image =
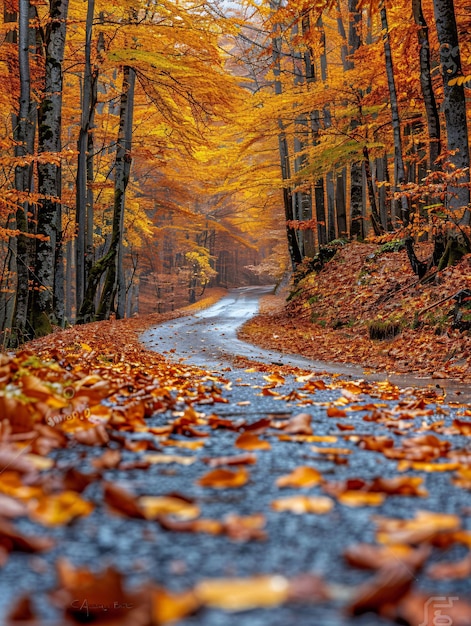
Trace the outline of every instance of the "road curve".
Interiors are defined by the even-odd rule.
[[[471,396],[469,387],[454,381],[436,381],[416,375],[402,375],[384,372],[365,373],[364,368],[360,365],[327,362],[312,360],[298,355],[282,353],[274,350],[266,350],[255,345],[244,342],[237,338],[237,331],[241,326],[258,312],[260,297],[273,292],[273,286],[252,286],[232,289],[219,302],[207,309],[193,315],[173,320],[147,330],[140,339],[148,349],[157,350],[167,356],[175,357],[187,363],[214,370],[228,366],[234,356],[241,356],[256,361],[271,364],[295,366],[305,369],[355,378],[367,378],[371,380],[382,380],[387,379],[401,387],[418,386],[429,386],[446,388],[447,393],[458,393],[463,401]]]

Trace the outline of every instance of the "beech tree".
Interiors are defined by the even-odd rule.
[[[64,320],[64,286],[62,246],[61,164],[62,126],[63,65],[68,7],[68,0],[50,0],[48,21],[45,30],[44,89],[38,112],[38,149],[40,157],[38,161],[38,189],[40,196],[38,205],[36,250],[33,265],[33,277],[35,288],[30,299],[31,315],[31,323],[36,337],[50,332],[52,323],[61,325]]]

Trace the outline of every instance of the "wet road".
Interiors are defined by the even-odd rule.
[[[266,540],[240,543],[222,535],[165,531],[154,521],[112,515],[104,504],[101,480],[88,486],[82,495],[96,505],[92,513],[67,526],[50,528],[45,532],[55,540],[55,547],[39,557],[14,552],[0,571],[0,624],[13,599],[24,593],[33,596],[36,609],[47,626],[65,626],[48,593],[56,586],[55,563],[59,557],[100,572],[111,564],[126,576],[127,584],[139,587],[150,579],[173,591],[188,590],[204,578],[247,577],[262,573],[292,577],[305,573],[320,574],[334,592],[334,600],[321,604],[288,604],[278,607],[240,612],[206,609],[178,622],[178,626],[388,626],[391,622],[371,613],[354,619],[344,615],[345,598],[354,595],[356,587],[371,577],[372,573],[347,567],[342,552],[352,544],[376,542],[373,516],[412,518],[418,509],[456,514],[463,520],[463,527],[471,530],[471,517],[462,514],[469,501],[469,492],[451,485],[450,472],[419,473],[429,494],[425,499],[390,495],[377,507],[353,507],[337,502],[327,515],[297,514],[274,510],[271,503],[278,498],[300,494],[316,496],[324,493],[320,485],[306,489],[284,488],[276,486],[276,479],[305,464],[317,469],[327,482],[356,478],[367,480],[398,475],[397,462],[373,451],[361,449],[338,428],[338,419],[327,418],[326,407],[342,394],[342,387],[302,391],[304,383],[291,376],[265,395],[266,379],[256,368],[245,370],[232,367],[231,356],[235,354],[270,363],[282,363],[320,371],[342,372],[344,376],[365,378],[361,368],[317,364],[298,357],[263,350],[236,340],[237,327],[257,311],[259,295],[269,292],[269,288],[246,288],[232,291],[216,305],[191,317],[180,318],[149,330],[141,337],[146,346],[174,359],[222,374],[227,382],[220,387],[225,403],[192,405],[203,416],[215,415],[227,420],[244,420],[250,424],[270,414],[275,421],[308,411],[315,436],[337,438],[326,445],[350,449],[343,465],[319,451],[325,443],[316,444],[280,439],[274,429],[260,434],[272,447],[255,451],[257,462],[248,467],[249,481],[237,489],[210,489],[197,483],[209,470],[205,459],[242,453],[234,444],[240,432],[199,426],[209,436],[200,440],[200,449],[165,446],[165,454],[192,456],[191,464],[150,465],[147,469],[105,469],[102,479],[123,485],[136,495],[160,495],[177,492],[198,502],[202,518],[220,520],[229,514],[247,516],[260,513],[266,518]],[[404,436],[367,417],[369,403],[378,402],[378,396],[362,393],[356,398],[366,408],[354,411],[345,420],[361,435],[388,435],[399,447]],[[51,453],[59,468],[76,467],[83,472],[93,471],[93,461],[104,449],[76,445]],[[471,597],[470,580],[433,580],[420,573],[414,587],[432,596]],[[415,419],[415,426],[443,419],[449,426],[457,410],[443,405],[439,413]],[[26,535],[44,533],[45,529],[25,517],[17,522],[18,529]],[[160,427],[174,420],[173,412],[159,413],[147,420],[149,427]],[[464,556],[456,546],[444,555],[434,552],[432,560],[457,560]],[[469,437],[451,437],[454,449],[469,446]],[[135,461],[140,454],[123,448],[123,461]],[[381,400],[383,406],[394,406],[398,401]],[[182,443],[193,443],[196,438],[180,437]],[[141,434],[128,434],[134,440]],[[326,374],[315,376],[327,380]]]
[[[361,365],[326,362],[309,359],[296,354],[287,354],[262,348],[237,339],[237,331],[241,326],[258,312],[260,297],[273,292],[273,286],[257,287],[234,288],[214,306],[193,315],[177,319],[148,330],[140,338],[149,350],[155,349],[168,357],[175,358],[189,364],[205,367],[217,371],[229,365],[233,357],[240,356],[264,363],[293,366],[312,371],[340,375],[344,377],[377,381],[387,380],[403,388],[414,386],[437,388],[443,388],[452,397],[464,401],[471,402],[471,391],[468,385],[453,381],[436,380],[416,374],[404,375],[387,372],[371,372],[371,367],[366,374]]]

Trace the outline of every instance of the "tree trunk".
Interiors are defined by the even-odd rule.
[[[350,169],[350,237],[359,239],[363,239],[365,234],[364,230],[363,211],[363,179],[362,164],[360,160],[351,164]],[[354,69],[354,62],[352,56],[361,46],[360,29],[362,18],[361,12],[358,8],[358,0],[348,0],[349,20],[348,43],[348,56],[345,63],[344,70],[348,71]],[[350,125],[352,130],[358,126],[358,120],[353,118]]]
[[[345,189],[346,173],[346,168],[344,168],[339,172],[337,173],[336,182],[335,202],[336,206],[337,234],[338,238],[348,238],[346,204],[345,199],[346,193]]]
[[[406,182],[406,178],[403,157],[402,140],[400,124],[399,110],[395,80],[394,68],[389,36],[389,30],[385,0],[381,0],[380,5],[380,12],[383,35],[383,45],[384,49],[386,70],[390,100],[394,143],[395,169],[395,190],[399,190],[400,186]],[[407,225],[409,221],[409,209],[407,199],[404,194],[401,198],[400,218],[403,224]]]
[[[286,227],[289,257],[293,271],[302,261],[302,255],[299,247],[295,229],[288,223],[294,219],[291,195],[289,187],[289,181],[291,177],[287,139],[283,121],[279,117],[278,122],[279,131],[278,136],[279,151],[282,179],[284,181],[283,196],[283,201],[285,212]],[[275,35],[278,27],[275,24],[272,37],[272,52],[275,95],[281,95],[282,91],[282,87],[280,79],[281,71],[280,61],[281,53],[281,37]],[[272,12],[278,8],[277,3],[273,0],[271,0],[270,5]]]
[[[118,272],[117,263],[120,248],[122,244],[123,218],[125,206],[125,194],[129,179],[132,159],[131,158],[132,132],[135,77],[135,70],[128,66],[123,67],[123,82],[120,105],[120,117],[115,165],[115,180],[113,222],[111,239],[108,251],[92,268],[89,275],[84,300],[77,319],[77,323],[86,323],[95,319],[102,320],[108,318],[113,307],[116,292]],[[99,282],[106,271],[106,275],[99,305],[95,317],[95,298]]]
[[[370,202],[371,220],[375,235],[379,236],[384,233],[384,229],[383,229],[378,211],[376,200],[376,196],[373,182],[370,163],[368,147],[364,145],[363,149],[365,173],[369,198]]]
[[[60,276],[55,273],[62,255],[60,249],[62,245],[62,215],[60,199],[61,193],[61,166],[46,159],[38,164],[38,190],[42,197],[39,203],[37,233],[45,238],[37,240],[36,250],[35,275],[37,283],[32,305],[32,323],[35,335],[40,336],[51,332],[51,323],[63,324],[63,309],[56,300],[61,294]],[[39,111],[38,149],[40,154],[51,153],[57,157],[61,150],[62,104],[62,67],[65,43],[68,0],[50,0],[49,20],[46,30],[45,83],[43,97]]]
[[[436,169],[435,162],[439,155],[441,150],[440,135],[440,121],[431,76],[429,33],[428,26],[423,13],[421,0],[412,0],[412,8],[415,22],[418,27],[417,33],[419,46],[420,76],[420,82],[426,113],[429,143],[429,169]]]
[[[15,156],[21,158],[33,153],[34,145],[36,106],[31,97],[30,50],[29,52],[31,31],[29,24],[32,9],[29,0],[19,0],[18,53],[20,84],[20,94],[18,118],[14,119],[14,138],[17,143],[15,149]],[[17,345],[31,336],[28,327],[29,275],[29,241],[26,235],[20,234],[17,239],[16,250],[17,280],[16,298],[12,334],[12,346]],[[31,190],[32,178],[32,165],[19,166],[15,167],[15,187],[19,193],[27,193]],[[28,201],[19,201],[16,213],[16,228],[22,233],[28,233]]]
[[[465,95],[463,85],[449,83],[462,76],[460,51],[456,21],[453,0],[433,0],[436,26],[440,48],[441,71],[443,80],[444,92],[444,101],[442,106],[444,111],[447,135],[447,147],[449,151],[456,151],[456,154],[450,156],[450,161],[456,168],[469,168],[470,163]],[[450,203],[451,208],[457,210],[464,210],[460,222],[466,225],[470,224],[470,213],[467,207],[470,201],[469,187],[457,187],[452,190],[457,197],[453,197]],[[469,183],[470,178],[468,169],[460,182]]]
[[[75,242],[76,262],[76,297],[77,309],[83,301],[85,280],[87,218],[87,187],[89,155],[89,135],[91,128],[91,122],[95,104],[92,97],[93,87],[93,81],[91,61],[91,45],[94,11],[95,0],[88,0],[85,34],[85,63],[82,86],[81,121],[77,146],[78,151],[76,181],[76,238]]]

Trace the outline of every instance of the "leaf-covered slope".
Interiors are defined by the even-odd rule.
[[[425,282],[419,282],[411,271],[405,250],[389,252],[374,244],[351,243],[339,249],[334,258],[324,266],[321,272],[308,274],[294,289],[285,307],[282,298],[266,302],[261,315],[245,325],[241,333],[243,339],[288,352],[297,352],[316,359],[359,363],[368,368],[383,369],[393,372],[417,372],[440,378],[470,379],[471,331],[453,327],[453,310],[456,302],[451,296],[471,286],[471,256],[466,256],[457,266],[448,268]],[[423,259],[428,258],[427,244],[421,244],[420,252]],[[461,310],[464,327],[469,314],[464,306]]]

